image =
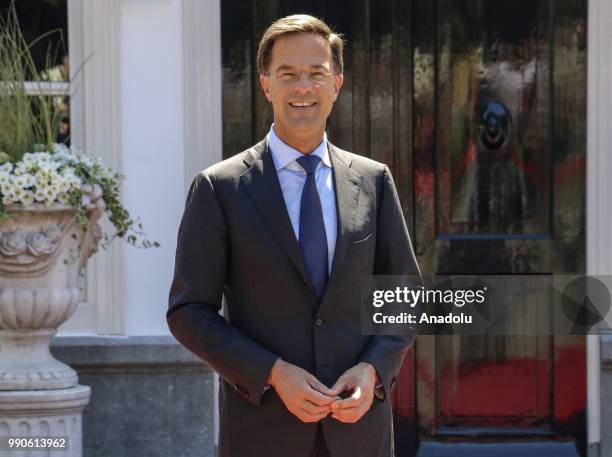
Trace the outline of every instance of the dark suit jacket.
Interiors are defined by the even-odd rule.
[[[407,347],[413,342],[414,336],[370,336],[360,334],[360,283],[362,275],[383,274],[387,275],[420,274],[392,178],[387,166],[329,145],[337,201],[338,233],[331,273],[326,292],[315,316],[316,300],[287,211],[271,154],[264,140],[248,150],[199,172],[190,187],[178,235],[174,278],[171,286],[167,319],[171,332],[186,347],[205,361],[220,375],[219,403],[220,415],[219,451],[221,457],[307,457],[314,441],[317,423],[302,423],[287,410],[274,389],[264,390],[269,373],[277,357],[303,368],[331,387],[343,372],[361,361],[370,362],[380,374],[386,394],[390,392]],[[320,422],[332,457],[389,457],[392,453],[392,415],[388,394],[384,401],[374,401],[369,411],[356,424],[344,424],[328,416]],[[228,312],[227,320],[219,314],[224,294]]]

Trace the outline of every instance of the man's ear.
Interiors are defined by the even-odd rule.
[[[343,77],[343,73],[335,75],[334,80],[334,102],[335,102],[338,96],[344,80]]]
[[[261,86],[266,97],[269,102],[271,102],[271,100],[269,92],[269,87],[268,80],[265,75],[260,74],[259,77]]]

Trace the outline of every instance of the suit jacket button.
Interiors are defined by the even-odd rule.
[[[315,324],[318,328],[319,327],[324,323],[323,319],[319,318],[317,318],[315,322]]]

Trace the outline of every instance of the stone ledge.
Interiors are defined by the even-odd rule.
[[[53,339],[50,346],[51,352],[60,360],[78,369],[94,368],[98,369],[123,367],[133,369],[161,369],[171,367],[178,369],[194,369],[206,371],[212,371],[203,361],[184,347],[172,335],[146,336],[58,336]]]
[[[84,411],[82,420],[83,436],[83,457],[144,457],[169,456],[192,457],[212,457],[216,456],[214,445],[215,425],[214,375],[207,365],[178,342],[172,335],[144,336],[61,335],[52,340],[51,349],[55,356],[71,365],[77,371],[80,384],[91,387],[91,399]]]

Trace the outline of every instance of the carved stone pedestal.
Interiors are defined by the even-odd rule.
[[[91,391],[88,386],[77,386],[65,389],[10,391],[0,391],[0,436],[25,438],[32,437],[69,437],[65,449],[54,451],[52,447],[48,448],[39,448],[4,450],[0,449],[0,453],[3,457],[46,456],[81,457],[82,453],[82,412],[89,401]],[[56,442],[61,446],[61,441]]]
[[[51,451],[47,449],[16,450],[5,451],[0,446],[0,456],[45,456],[82,457],[82,412],[89,400],[91,388],[79,385],[75,370],[51,356],[49,345],[59,326],[69,318],[79,304],[78,275],[90,256],[96,251],[101,232],[96,222],[104,211],[101,188],[92,189],[88,217],[89,226],[86,232],[74,223],[75,209],[59,203],[46,207],[37,203],[33,208],[16,205],[5,207],[11,217],[0,223],[0,438],[13,437],[68,437],[69,451]]]
[[[15,330],[0,330],[0,381],[0,390],[58,389],[76,386],[78,381],[78,376],[74,369],[54,358],[49,351],[49,343],[57,331],[53,329],[40,329],[31,331]]]

